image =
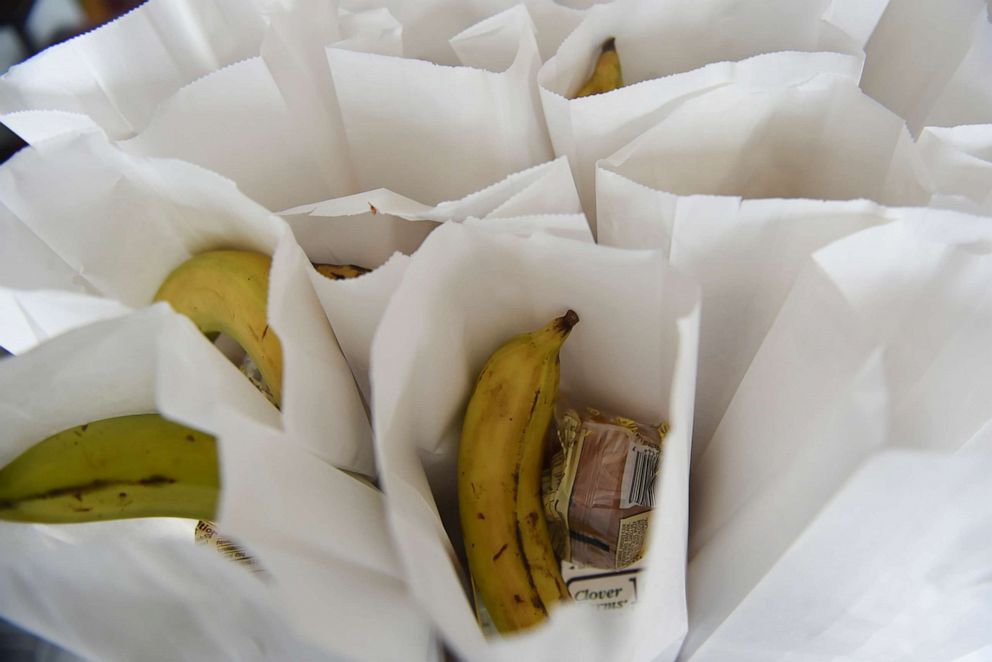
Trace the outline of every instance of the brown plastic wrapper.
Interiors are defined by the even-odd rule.
[[[655,492],[654,488],[662,457],[663,440],[668,428],[667,422],[652,426],[587,407],[579,409],[561,399],[556,409],[555,421],[549,430],[554,451],[544,478],[545,507],[554,546],[560,560],[603,569],[615,569],[627,567],[641,558]]]

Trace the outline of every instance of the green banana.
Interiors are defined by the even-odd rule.
[[[37,443],[0,470],[0,520],[43,523],[71,523],[158,516],[210,519],[215,516],[220,490],[220,482],[215,438],[210,435],[167,420],[158,414],[144,414],[103,419],[64,430]]]
[[[586,81],[573,98],[578,98],[608,92],[624,86],[619,58],[615,44],[615,38],[610,37],[602,46],[601,51],[590,78]]]
[[[67,523],[154,516],[183,517],[209,520],[214,517],[220,492],[217,446],[212,436],[167,420],[156,413],[104,419],[69,428],[37,443],[0,470],[0,520],[45,523]],[[170,273],[155,296],[155,301],[166,301],[178,312],[187,315],[206,335],[226,334],[241,345],[248,355],[241,368],[251,378],[256,368],[263,379],[253,379],[278,406],[281,397],[282,355],[280,340],[267,324],[268,277],[272,262],[268,255],[249,251],[223,250],[197,254]],[[319,265],[328,277],[343,278],[360,275],[368,271],[352,265]]]
[[[458,492],[461,526],[470,573],[478,594],[499,632],[509,632],[533,626],[545,620],[550,608],[569,597],[551,541],[541,502],[541,477],[545,438],[557,395],[560,374],[559,351],[579,316],[571,310],[535,332],[522,334],[506,342],[489,359],[479,375],[465,415],[458,458]]]
[[[169,274],[154,297],[156,301],[166,301],[178,312],[186,315],[206,334],[224,333],[240,345],[258,368],[277,406],[281,401],[283,362],[281,345],[278,337],[267,323],[267,299],[271,258],[267,255],[251,251],[219,250],[199,254],[184,262]]]

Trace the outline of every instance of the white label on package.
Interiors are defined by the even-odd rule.
[[[568,563],[562,563],[563,576],[572,598],[576,601],[592,605],[599,609],[620,609],[635,602],[637,597],[637,580],[641,568],[637,567],[613,571],[608,571],[578,566]]]

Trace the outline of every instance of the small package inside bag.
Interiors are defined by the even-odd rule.
[[[655,486],[662,455],[662,443],[668,428],[667,423],[652,427],[625,417],[605,413],[590,407],[578,408],[563,400],[558,403],[555,425],[548,432],[557,446],[545,477],[545,504],[553,543],[560,559],[574,564],[602,569],[622,569],[638,561],[643,554],[650,513],[654,505]]]

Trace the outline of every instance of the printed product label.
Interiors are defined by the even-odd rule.
[[[229,558],[246,566],[256,572],[261,572],[262,569],[255,559],[240,546],[222,535],[216,528],[213,522],[200,520],[197,524],[194,535],[196,543],[213,547]]]
[[[609,571],[563,563],[562,572],[571,595],[574,601],[592,605],[599,609],[609,610],[620,609],[636,602],[638,577],[641,570],[640,566],[629,567],[622,570]]]
[[[657,448],[643,444],[633,443],[629,448],[625,464],[622,482],[620,508],[625,509],[637,506],[652,508],[654,504],[654,488],[659,466],[660,452]]]
[[[616,552],[616,567],[625,567],[633,563],[642,556],[651,511],[646,511],[621,519]]]

